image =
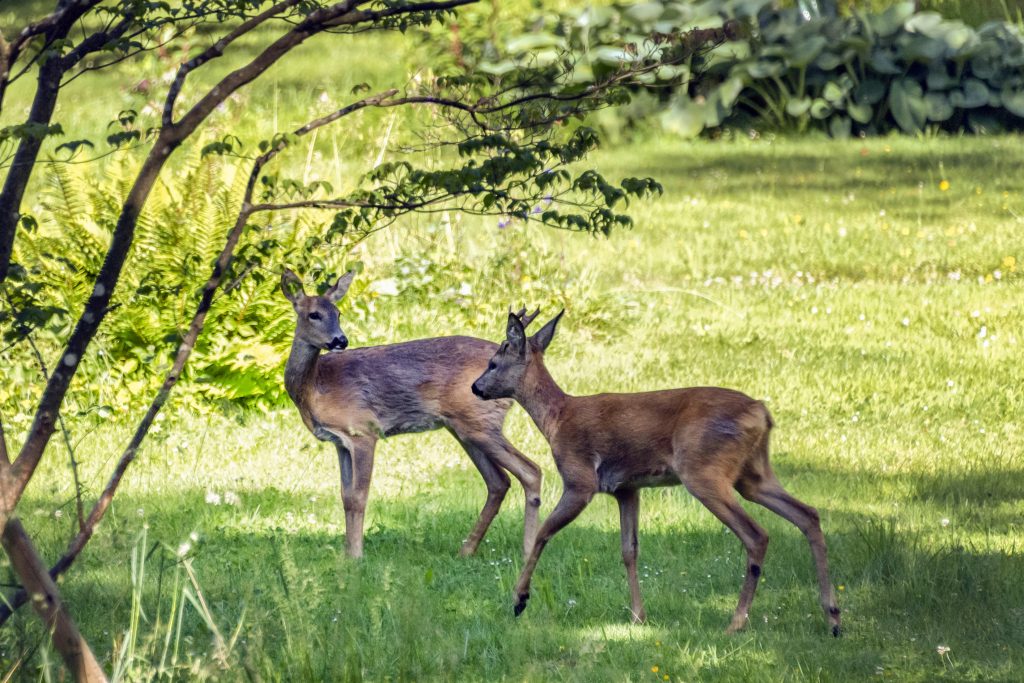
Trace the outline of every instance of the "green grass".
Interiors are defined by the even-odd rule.
[[[498,338],[504,305],[524,302],[569,307],[548,359],[554,377],[572,394],[711,384],[735,387],[765,400],[776,418],[772,462],[786,487],[820,509],[844,617],[845,637],[832,639],[818,607],[810,554],[800,532],[761,508],[749,507],[771,536],[764,577],[744,634],[724,636],[744,570],[739,542],[680,488],[644,491],[639,536],[648,625],[630,627],[614,501],[602,496],[550,544],[536,572],[530,607],[518,621],[511,616],[511,589],[520,567],[521,499],[515,488],[477,558],[455,557],[484,497],[482,482],[452,439],[442,432],[394,438],[380,445],[368,514],[365,560],[350,562],[342,553],[343,520],[334,457],[305,431],[295,412],[195,416],[168,411],[127,480],[107,521],[61,588],[97,652],[113,667],[135,614],[133,678],[147,678],[162,660],[169,613],[175,615],[169,652],[178,651],[174,676],[277,680],[547,680],[682,681],[1016,680],[1024,663],[1024,547],[1024,466],[1020,461],[1024,269],[1021,139],[1003,138],[691,142],[654,140],[606,153],[594,161],[611,175],[653,174],[666,184],[662,200],[633,206],[636,228],[603,240],[468,218],[450,228],[426,218],[411,221],[361,246],[365,280],[394,276],[406,289],[400,296],[348,301],[342,323],[355,345],[458,332]],[[49,558],[58,555],[70,532],[73,509],[65,455],[56,443],[22,506],[25,522]],[[0,633],[0,663],[28,678],[56,668],[34,616],[24,612]],[[128,416],[91,431],[84,418],[73,423],[88,489],[97,491],[131,428]],[[545,469],[543,515],[550,511],[560,484],[543,439],[518,407],[511,415],[506,433]],[[175,554],[186,540],[197,584],[225,641],[239,628],[224,665],[218,664],[209,626],[186,598],[179,639],[176,601],[191,584]],[[398,265],[414,258],[456,271],[473,292],[460,300],[411,284]],[[206,503],[207,492],[238,494],[238,505]],[[144,578],[131,563],[133,551],[146,557]]]

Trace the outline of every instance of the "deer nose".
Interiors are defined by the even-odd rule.
[[[485,398],[479,388],[476,382],[474,382],[471,387],[471,390],[473,394],[480,398]]]
[[[346,348],[348,344],[347,338],[344,335],[333,338],[327,345],[329,350],[342,350]]]

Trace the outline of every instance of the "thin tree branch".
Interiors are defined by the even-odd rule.
[[[0,35],[0,111],[1,111],[9,79],[10,70],[18,59],[23,48],[34,36],[48,34],[48,42],[52,42],[54,33],[58,38],[67,34],[74,22],[103,0],[71,0],[70,2],[58,3],[58,9],[40,21],[27,25],[8,45]]]
[[[75,489],[75,497],[77,518],[80,530],[84,525],[84,511],[82,497],[83,489],[79,475],[78,464],[71,438],[62,414],[58,412],[57,417],[65,446],[69,456]],[[44,382],[49,380],[49,374],[43,357],[31,334],[27,334],[25,339],[34,355]]]
[[[171,127],[173,123],[173,109],[188,74],[209,61],[222,56],[226,48],[238,38],[250,32],[268,20],[278,15],[282,12],[298,4],[302,0],[284,0],[245,21],[200,54],[181,65],[178,70],[168,92],[163,110],[162,123],[163,127]]]
[[[3,426],[2,419],[0,419],[0,465],[9,465],[10,462],[5,432]]]

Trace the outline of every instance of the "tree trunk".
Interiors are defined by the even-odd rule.
[[[76,680],[81,683],[107,682],[106,675],[66,609],[58,590],[19,520],[11,519],[4,528],[2,543],[22,584],[30,596],[33,607],[51,633],[53,645]]]

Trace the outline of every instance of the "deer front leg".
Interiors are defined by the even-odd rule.
[[[619,504],[621,535],[622,554],[627,573],[631,596],[631,613],[633,622],[639,624],[645,622],[646,618],[641,596],[637,572],[638,542],[639,492],[634,489],[624,491],[620,491],[615,494]]]
[[[517,617],[525,610],[529,594],[530,582],[541,553],[552,536],[576,518],[589,503],[596,490],[596,486],[583,488],[566,486],[555,508],[542,525],[514,589],[515,597],[514,613]]]
[[[360,558],[363,554],[363,533],[364,515],[372,473],[375,442],[352,442],[349,447],[340,443],[336,443],[341,474],[342,496],[346,522],[346,551],[349,557]]]

